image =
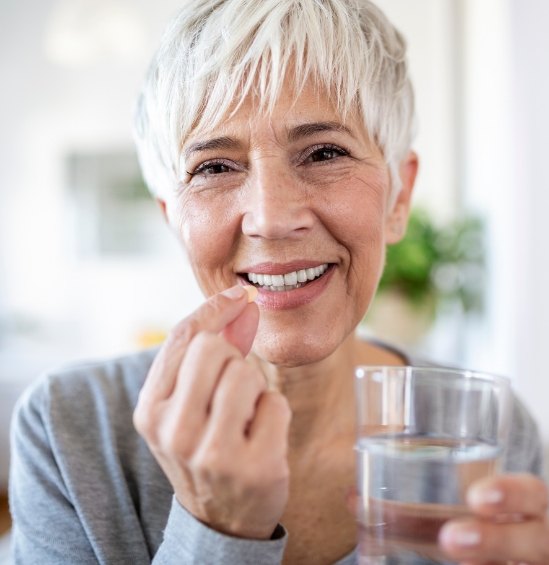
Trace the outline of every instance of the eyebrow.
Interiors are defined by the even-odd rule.
[[[287,137],[290,142],[293,142],[306,137],[312,136],[318,133],[329,132],[339,132],[346,133],[354,137],[355,137],[353,133],[349,128],[338,122],[332,121],[325,121],[321,122],[315,122],[303,124],[293,127],[287,131]]]
[[[338,122],[332,121],[325,121],[321,122],[313,122],[298,125],[287,130],[287,137],[288,141],[293,142],[303,138],[312,136],[319,133],[328,132],[339,132],[346,133],[354,137],[353,133],[349,128]],[[227,149],[238,149],[242,147],[241,142],[234,138],[226,136],[219,137],[193,143],[186,148],[184,152],[185,159],[187,159],[194,153],[212,150]]]
[[[193,143],[186,148],[184,152],[185,158],[188,159],[191,154],[203,151],[223,149],[239,149],[242,145],[237,139],[227,136],[223,136],[203,141],[200,141]]]

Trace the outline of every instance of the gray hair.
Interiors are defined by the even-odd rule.
[[[414,96],[407,69],[405,40],[382,12],[370,0],[187,0],[183,9],[167,29],[147,75],[137,105],[135,120],[135,138],[144,178],[154,196],[165,198],[176,189],[185,170],[180,148],[195,129],[212,128],[237,109],[249,94],[257,94],[262,110],[269,111],[274,107],[285,79],[290,78],[298,93],[309,79],[328,93],[343,119],[352,110],[358,110],[370,136],[382,151],[390,173],[393,199],[401,187],[398,166],[411,147],[414,127]]]

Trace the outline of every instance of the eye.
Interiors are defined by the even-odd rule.
[[[212,161],[207,161],[199,165],[192,171],[186,171],[192,177],[196,175],[211,176],[219,175],[225,173],[232,172],[230,171],[235,170],[228,164],[224,161],[218,161],[216,160]]]
[[[329,161],[343,156],[347,156],[349,153],[345,150],[339,147],[332,145],[324,145],[320,146],[311,147],[303,162],[316,162]]]

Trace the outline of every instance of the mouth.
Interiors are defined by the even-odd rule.
[[[294,270],[286,270],[282,268],[266,268],[256,269],[264,272],[246,272],[238,273],[240,277],[246,281],[246,284],[250,284],[263,291],[270,292],[285,292],[295,290],[304,287],[321,278],[335,265],[332,263],[322,263],[315,266]]]

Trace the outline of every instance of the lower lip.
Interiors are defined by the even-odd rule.
[[[302,287],[287,291],[271,291],[257,286],[259,293],[255,301],[261,308],[268,310],[282,310],[296,308],[307,304],[318,298],[327,286],[332,276],[335,269],[335,265],[330,265],[323,275]]]

